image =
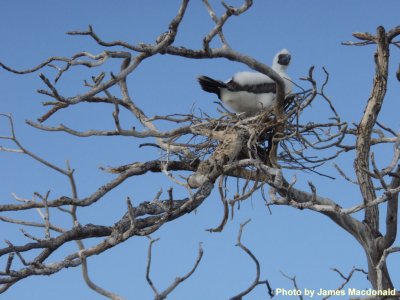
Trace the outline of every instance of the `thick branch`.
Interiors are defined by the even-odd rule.
[[[87,197],[82,199],[72,199],[68,197],[62,197],[47,202],[48,207],[59,207],[65,205],[88,206],[94,203],[100,199],[113,189],[118,186],[130,177],[142,175],[148,172],[162,172],[163,168],[165,168],[165,162],[157,160],[147,162],[131,164],[122,171],[119,176],[100,187],[94,193]],[[8,204],[0,205],[0,211],[12,211],[25,210],[33,208],[41,208],[45,207],[43,202],[30,201],[22,204]],[[169,161],[167,165],[167,170],[193,170],[193,167],[188,163],[176,161]]]
[[[387,206],[386,221],[386,232],[384,237],[379,240],[378,246],[382,251],[392,246],[395,241],[397,236],[398,216],[398,202],[399,192],[392,194],[390,194]],[[394,176],[390,185],[391,189],[397,189],[400,185],[400,166],[398,166],[396,174],[399,176]]]
[[[376,64],[373,88],[362,118],[358,126],[358,134],[356,144],[356,157],[354,165],[361,193],[365,203],[367,203],[376,198],[375,189],[371,177],[365,170],[369,170],[369,162],[371,142],[371,135],[383,102],[386,91],[388,72],[389,44],[385,31],[383,27],[378,27],[375,41],[377,44],[377,50],[375,54],[375,64]],[[379,230],[379,212],[377,207],[370,207],[366,209],[365,217],[365,221],[370,225],[372,230],[377,231]]]

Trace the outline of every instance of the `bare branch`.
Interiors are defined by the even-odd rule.
[[[158,290],[157,290],[152,281],[150,277],[150,272],[152,256],[152,248],[153,244],[159,240],[159,238],[155,239],[151,239],[149,236],[150,240],[150,241],[148,249],[147,260],[146,275],[146,279],[149,285],[153,291],[156,296],[156,298],[159,294]]]
[[[360,272],[366,275],[368,275],[368,272],[367,272],[362,269],[353,267],[349,274],[347,276],[342,273],[342,272],[335,268],[331,269],[335,272],[338,273],[341,278],[344,279],[344,280],[341,285],[337,288],[336,287],[336,291],[340,291],[348,284],[355,272]],[[329,298],[333,295],[330,295],[325,297],[322,299],[324,300]]]
[[[219,226],[215,228],[206,229],[208,230],[206,231],[213,232],[221,232],[224,228],[228,219],[229,211],[228,201],[227,200],[225,196],[225,192],[224,190],[223,183],[225,179],[225,175],[221,175],[219,181],[218,188],[220,196],[221,201],[223,205],[224,213],[223,212],[223,217]]]
[[[225,48],[229,47],[222,33],[222,28],[229,17],[233,15],[238,16],[248,10],[252,5],[252,0],[246,0],[242,6],[238,8],[235,8],[231,6],[227,6],[224,2],[222,2],[226,9],[226,12],[218,19],[210,4],[209,4],[207,0],[203,0],[203,2],[206,6],[208,10],[211,17],[216,24],[216,25],[206,36],[203,41],[203,46],[205,51],[208,52],[210,51],[209,45],[213,38],[218,34],[219,34],[221,40]]]
[[[379,262],[376,267],[377,275],[377,289],[379,290],[383,290],[384,288],[383,277],[385,272],[386,266],[386,259],[389,254],[397,252],[400,252],[400,247],[392,247],[394,248],[389,248],[384,250],[382,256],[379,261]]]
[[[369,175],[362,170],[367,170],[369,166],[369,158],[371,134],[381,108],[386,91],[388,71],[388,66],[389,48],[386,33],[383,27],[378,27],[376,36],[373,40],[377,43],[376,60],[376,71],[374,81],[375,83],[373,88],[362,118],[358,126],[358,133],[356,144],[356,157],[354,166],[362,195],[365,203],[367,203],[376,197],[374,185]],[[370,225],[373,230],[379,230],[379,214],[376,206],[371,206],[366,209],[365,217],[365,221]],[[357,35],[358,38],[369,39],[372,37],[363,35]]]
[[[217,26],[220,21],[220,20],[216,15],[214,11],[208,1],[209,0],[203,0],[203,2],[205,5],[210,15],[210,16]],[[229,45],[222,31],[222,25],[220,29],[218,32],[218,34],[222,43],[224,47],[229,47]],[[210,42],[212,38],[208,38],[209,40],[207,44],[209,45]],[[204,44],[204,41],[203,42]]]
[[[399,192],[395,192],[388,196],[388,200],[386,216],[386,233],[383,238],[379,239],[378,244],[380,249],[385,250],[393,245],[396,239],[397,235],[398,213],[398,202]],[[396,176],[398,177],[393,177],[390,186],[393,189],[399,189],[400,185],[400,177]],[[400,176],[400,166],[398,166],[396,174]]]
[[[342,177],[349,182],[354,184],[358,185],[358,182],[357,181],[352,179],[348,177],[340,167],[335,163],[333,163],[333,165]]]
[[[10,127],[11,132],[11,136],[7,138],[11,140],[17,145],[18,149],[19,150],[15,150],[12,152],[16,152],[25,154],[44,165],[64,175],[68,175],[68,172],[58,167],[44,159],[36,155],[24,147],[22,145],[17,138],[15,132],[13,120],[11,116],[12,115],[0,114],[0,116],[6,117],[8,120]],[[5,148],[0,148],[0,150],[4,150],[7,151]]]
[[[293,276],[293,277],[287,275],[281,271],[281,274],[288,279],[292,281],[293,285],[295,290],[300,292],[299,295],[299,299],[303,300],[304,299],[300,290],[297,284],[296,277],[297,276]]]
[[[112,136],[116,135],[125,136],[130,136],[140,138],[152,137],[163,138],[168,138],[185,134],[190,132],[190,127],[188,126],[177,128],[170,131],[162,132],[155,130],[149,130],[142,132],[137,131],[134,129],[129,130],[125,130],[120,128],[116,130],[109,131],[105,130],[90,130],[82,132],[74,130],[62,124],[54,127],[52,126],[47,126],[31,121],[27,121],[27,124],[35,128],[47,131],[62,131],[72,135],[81,137],[100,136]]]
[[[57,199],[48,201],[47,204],[48,207],[59,207],[64,205],[87,206],[99,200],[110,191],[132,176],[136,176],[144,174],[150,171],[153,172],[162,172],[162,168],[163,162],[158,160],[142,163],[135,163],[130,165],[129,168],[122,172],[119,176],[107,183],[97,189],[94,193],[87,197],[80,200],[63,196]],[[8,211],[25,210],[33,208],[41,208],[45,207],[44,203],[31,201],[21,204],[10,204],[0,205],[0,211]],[[189,163],[174,162],[170,161],[168,164],[168,169],[171,170],[177,169],[178,170],[193,170],[193,168]]]
[[[245,222],[241,224],[240,225],[236,246],[237,246],[242,249],[245,253],[247,253],[254,262],[256,265],[256,275],[255,279],[251,285],[244,291],[230,298],[230,300],[238,300],[242,299],[242,297],[250,293],[257,285],[262,284],[266,284],[269,290],[269,293],[272,298],[273,294],[268,282],[269,281],[261,281],[259,280],[260,276],[260,266],[259,262],[255,256],[241,241],[241,239],[243,231],[244,226],[246,226],[250,221],[250,219]]]
[[[81,257],[82,261],[82,274],[85,282],[92,290],[101,295],[110,299],[115,300],[125,300],[122,297],[101,287],[97,285],[90,279],[88,271],[88,265],[87,260],[85,257]],[[83,243],[77,241],[80,251],[84,251]]]
[[[157,300],[161,300],[166,299],[169,294],[180,284],[187,279],[194,273],[198,266],[202,258],[203,254],[203,250],[200,242],[199,245],[199,249],[198,256],[193,267],[192,268],[187,274],[181,277],[176,277],[173,283],[162,292],[160,294],[154,285],[150,277],[151,258],[152,252],[152,246],[155,242],[159,240],[159,239],[152,240],[149,236],[150,242],[148,250],[148,255],[146,271],[146,279],[148,283],[152,289],[155,295],[154,299]]]

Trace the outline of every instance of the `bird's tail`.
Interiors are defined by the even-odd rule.
[[[218,95],[219,98],[220,94],[220,88],[225,88],[226,86],[227,85],[223,82],[218,80],[215,80],[209,77],[205,76],[199,76],[198,79],[200,85],[203,90],[210,93],[214,93]]]

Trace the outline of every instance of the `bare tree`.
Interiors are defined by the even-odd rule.
[[[56,77],[50,79],[45,74],[39,74],[46,88],[37,91],[51,99],[43,104],[49,109],[36,121],[28,121],[29,125],[44,131],[61,131],[78,137],[105,136],[121,136],[139,139],[151,138],[155,141],[144,145],[162,149],[162,155],[151,160],[102,169],[115,175],[114,179],[99,187],[89,196],[82,198],[77,193],[74,171],[68,164],[65,169],[56,165],[25,148],[14,130],[13,120],[10,115],[1,114],[9,123],[10,133],[0,137],[14,143],[14,148],[1,146],[0,150],[22,153],[66,177],[70,184],[70,194],[55,198],[37,193],[30,200],[14,196],[17,203],[0,204],[0,220],[22,226],[41,227],[45,232],[45,238],[38,238],[24,232],[28,242],[17,246],[9,239],[6,246],[0,249],[0,256],[7,257],[6,264],[0,274],[0,291],[4,292],[17,282],[33,275],[50,275],[69,267],[82,266],[85,281],[90,288],[111,299],[121,299],[121,297],[94,284],[88,276],[86,258],[101,254],[135,236],[148,236],[164,225],[197,209],[216,187],[220,194],[224,212],[220,225],[209,231],[222,231],[231,213],[236,209],[236,204],[254,195],[264,198],[268,206],[283,205],[316,211],[327,217],[353,236],[363,248],[368,265],[368,278],[374,290],[388,290],[394,288],[386,263],[387,256],[400,250],[393,246],[397,236],[398,195],[400,190],[400,134],[380,123],[378,119],[387,87],[390,45],[400,46],[394,39],[400,35],[400,26],[390,30],[378,27],[376,33],[353,33],[358,42],[347,42],[346,45],[373,45],[376,49],[374,57],[375,73],[372,88],[362,118],[358,124],[350,124],[342,120],[324,89],[330,77],[325,69],[326,81],[319,85],[313,76],[313,66],[302,80],[304,84],[296,94],[284,95],[284,80],[268,66],[247,55],[237,52],[230,47],[223,33],[224,24],[232,17],[245,13],[252,5],[252,0],[246,0],[239,8],[224,4],[225,12],[219,17],[207,0],[203,1],[215,25],[203,39],[203,48],[191,49],[174,44],[188,5],[189,0],[183,0],[176,15],[172,20],[166,32],[161,34],[153,44],[132,44],[122,41],[104,41],[91,26],[85,31],[72,31],[67,34],[89,37],[105,50],[100,53],[79,52],[70,57],[52,57],[35,67],[25,70],[16,70],[0,62],[3,69],[18,74],[28,74],[51,68],[57,69]],[[133,99],[126,80],[142,62],[157,55],[178,56],[188,60],[222,58],[241,63],[272,78],[276,84],[277,100],[273,111],[261,111],[256,115],[245,117],[225,112],[217,119],[204,114],[168,115],[149,117]],[[151,202],[144,198],[134,206],[128,197],[126,214],[113,225],[80,224],[75,211],[80,207],[91,206],[122,183],[137,176],[144,176],[150,172],[164,173],[174,184],[186,187],[188,197],[176,199],[171,188],[165,197],[159,191]],[[310,182],[310,192],[296,188],[296,180],[285,179],[284,170],[291,169],[313,172],[325,176],[317,168],[329,161],[333,161],[343,153],[355,151],[354,168],[356,180],[352,180],[336,165],[341,175],[359,186],[362,202],[352,207],[341,207],[343,202],[322,196],[319,188]],[[107,104],[113,107],[114,130],[81,130],[64,125],[50,126],[44,124],[60,112],[82,103]],[[107,61],[120,61],[120,71],[108,74],[101,71],[85,82],[86,92],[71,96],[64,96],[56,86],[66,72],[73,72],[76,67],[101,68]],[[317,97],[323,100],[330,115],[325,122],[303,121],[301,115]],[[150,280],[150,270],[152,239],[149,248],[147,279],[155,294],[155,299],[165,299],[169,293],[194,272],[202,257],[201,247],[194,268],[186,275],[178,279],[161,294]],[[267,281],[260,281],[260,264],[252,252],[241,243],[243,224],[239,231],[238,244],[256,263],[257,275],[251,286],[233,299],[240,299],[259,284],[267,284],[271,297],[273,292]],[[390,164],[383,167],[377,165],[373,148],[381,144],[393,144],[393,156]],[[49,256],[72,241],[77,242],[78,250],[53,263],[48,263]],[[60,228],[50,216],[55,208],[70,215],[73,221],[72,228]],[[20,212],[37,209],[44,221],[36,222],[8,217],[7,212]],[[120,121],[120,113],[123,109],[142,125],[142,129],[124,128]],[[230,178],[239,179],[241,193],[229,194],[226,188]],[[383,203],[387,203],[385,225],[379,225],[379,215]],[[93,237],[105,238],[95,246],[85,247],[84,241]],[[222,46],[213,49],[210,42],[218,37]],[[346,281],[339,290],[350,280],[355,268],[348,277],[336,270]],[[352,214],[364,211],[364,219],[360,220]],[[159,123],[167,125],[168,130],[160,129]]]

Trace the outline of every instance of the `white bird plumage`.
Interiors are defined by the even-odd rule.
[[[229,81],[225,82],[217,80],[202,75],[198,79],[202,89],[208,92],[217,94],[220,100],[236,113],[241,113],[254,114],[263,109],[271,108],[276,98],[276,84],[270,77],[258,72],[243,71],[235,74]],[[291,93],[292,84],[291,80],[286,71],[292,57],[287,49],[283,49],[274,56],[272,65],[272,69],[284,79],[285,85],[285,94]]]

